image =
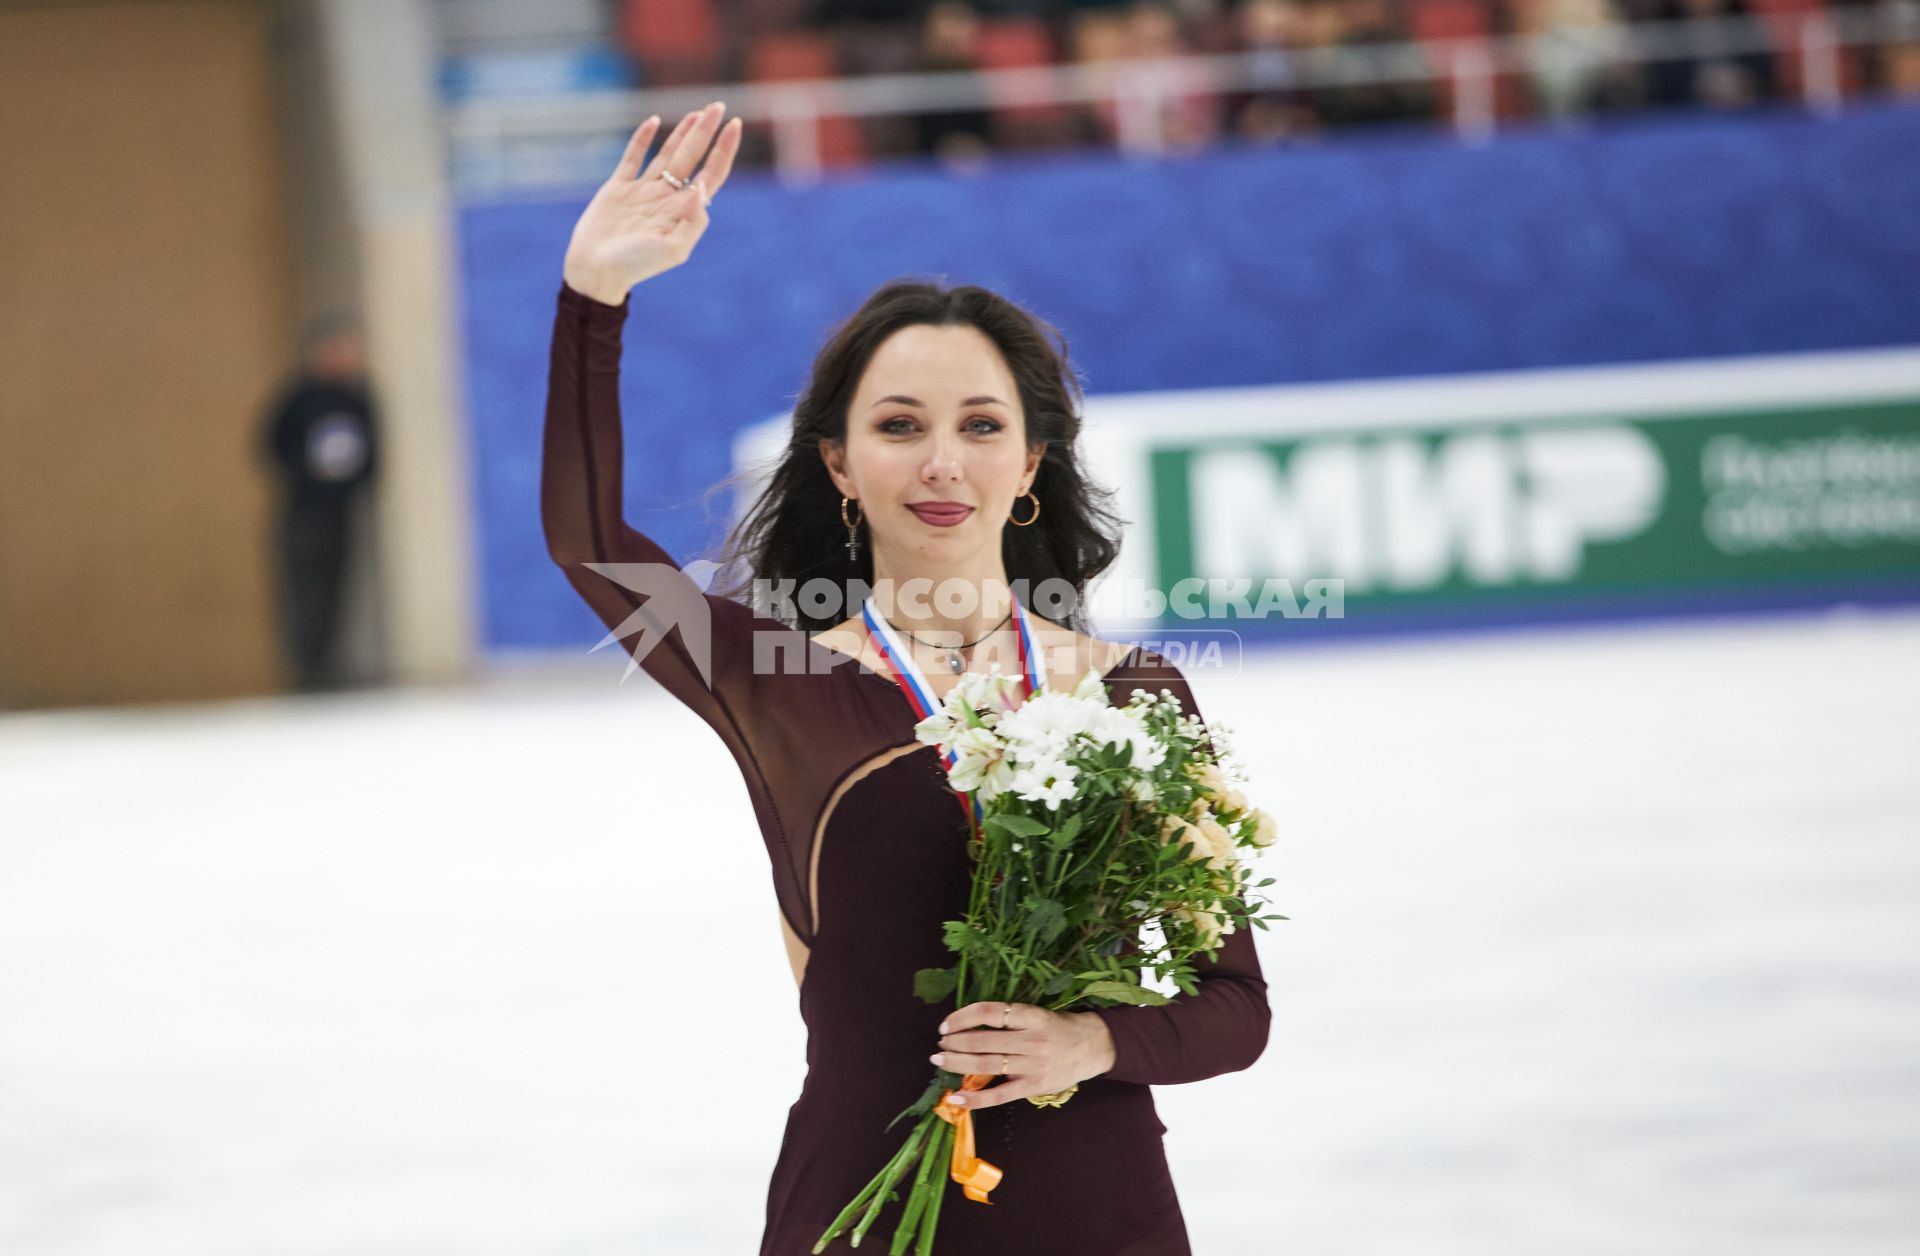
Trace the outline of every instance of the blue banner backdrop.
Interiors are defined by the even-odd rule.
[[[701,493],[728,474],[733,433],[790,406],[827,331],[887,278],[916,274],[992,287],[1062,328],[1091,392],[1205,388],[1920,344],[1920,102],[1884,102],[1824,120],[1795,111],[1636,115],[1586,130],[1517,132],[1475,148],[1429,133],[1376,133],[1298,149],[1229,147],[1176,159],[1140,160],[1105,154],[1008,160],[967,177],[912,163],[796,189],[744,172],[729,183],[695,258],[634,291],[623,379],[628,517],[684,561],[719,544],[729,502]],[[565,244],[590,189],[564,200],[463,205],[458,224],[484,648],[573,647],[596,637],[596,624],[547,559],[538,517],[538,465],[549,337]]]

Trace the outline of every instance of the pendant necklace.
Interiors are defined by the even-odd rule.
[[[903,630],[895,628],[911,641],[936,651],[951,673],[957,675],[965,670],[968,660],[961,652],[970,648],[998,632],[1013,617],[1011,608],[1008,615],[985,634],[971,642],[966,642],[954,647],[934,646]]]
[[[901,633],[880,614],[877,597],[870,594],[862,606],[862,618],[868,641],[876,655],[885,660],[889,672],[904,693],[917,719],[924,719],[942,708],[942,698],[936,695]],[[1009,617],[1015,629],[1023,699],[1041,691],[1046,682],[1040,667],[1041,651],[1030,624],[1028,615],[1018,598],[1013,597]],[[950,751],[950,763],[958,751]]]

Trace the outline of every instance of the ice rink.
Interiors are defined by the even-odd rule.
[[[716,737],[642,676],[618,685],[621,659],[583,646],[578,671],[515,673],[471,689],[0,717],[0,1253],[21,1256],[736,1256],[756,1250],[767,1179],[803,1069],[803,1033],[763,852],[739,778]],[[1268,1051],[1251,1071],[1156,1091],[1197,1256],[1786,1256],[1910,1256],[1920,1235],[1920,611],[1668,623],[1302,649],[1252,657],[1240,677],[1192,676],[1207,717],[1226,722],[1284,836],[1262,862],[1282,921],[1258,937],[1276,1016]]]

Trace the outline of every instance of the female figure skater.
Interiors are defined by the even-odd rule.
[[[1137,687],[1172,690],[1189,712],[1197,710],[1184,676],[1156,652],[1103,641],[1025,610],[1011,582],[1063,578],[1077,594],[1114,558],[1117,533],[1077,464],[1073,374],[1041,322],[987,290],[895,281],[878,290],[818,355],[781,465],[734,540],[764,579],[964,582],[980,595],[966,615],[944,615],[932,599],[898,601],[880,618],[870,600],[846,617],[794,626],[697,585],[663,549],[622,521],[621,338],[634,285],[683,263],[706,230],[741,140],[719,102],[684,118],[647,162],[658,119],[644,123],[573,229],[557,300],[543,450],[542,515],[551,555],[583,598],[640,656],[637,662],[721,736],[744,774],[768,854],[808,1036],[806,1083],[789,1112],[767,1199],[761,1256],[803,1256],[901,1141],[887,1123],[920,1096],[937,1066],[1005,1078],[968,1095],[980,1155],[1005,1170],[987,1205],[955,1195],[942,1208],[936,1245],[942,1256],[1187,1256],[1190,1250],[1150,1088],[1248,1068],[1264,1050],[1271,1010],[1249,929],[1228,934],[1212,964],[1200,958],[1198,992],[1163,1005],[1064,1013],[1000,1001],[947,1009],[914,996],[915,970],[949,965],[941,922],[965,916],[969,884],[966,814],[935,747],[916,742],[909,682],[939,702],[964,670],[1000,670],[1062,688],[1096,668],[1118,705]],[[1024,1101],[1077,1086],[1069,1102],[1052,1108]],[[614,578],[586,564],[635,564]],[[843,1234],[826,1251],[852,1251]]]

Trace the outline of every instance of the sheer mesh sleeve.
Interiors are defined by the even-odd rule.
[[[618,397],[623,331],[631,298],[612,306],[585,296],[562,283],[552,343],[541,482],[541,512],[549,553],[578,593],[630,650],[652,645],[637,660],[644,669],[726,738],[738,736],[742,677],[734,674],[750,660],[754,614],[745,605],[705,593],[665,549],[623,521],[623,429]],[[605,573],[588,564],[621,564],[621,570]]]
[[[781,908],[798,937],[811,941],[810,913],[804,890],[809,838],[804,817],[820,789],[817,760],[781,709],[809,709],[824,727],[840,716],[825,678],[775,662],[805,657],[811,640],[803,633],[729,598],[707,593],[665,549],[623,521],[622,424],[618,395],[623,330],[632,298],[610,306],[561,284],[552,341],[542,460],[541,515],[549,553],[573,587],[646,672],[720,734],[744,774],[772,861]],[[618,564],[610,574],[589,564]]]
[[[1159,1085],[1191,1082],[1250,1067],[1264,1051],[1269,1035],[1271,1008],[1251,928],[1243,926],[1224,936],[1213,959],[1198,955],[1193,962],[1197,978],[1196,993],[1176,995],[1168,1005],[1153,1007],[1119,1006],[1091,1009],[1104,1020],[1115,1046],[1115,1064],[1102,1077],[1125,1082]],[[1172,664],[1149,652],[1145,657],[1155,665],[1144,667],[1139,678],[1123,684],[1113,700],[1123,703],[1135,688],[1172,690],[1186,713],[1200,715],[1187,680]]]

